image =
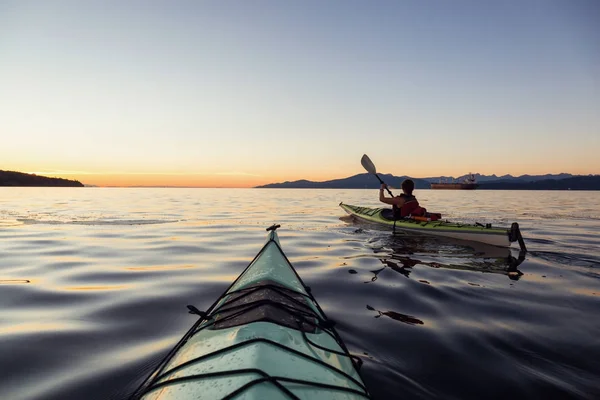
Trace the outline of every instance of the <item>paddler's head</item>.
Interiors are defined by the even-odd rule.
[[[405,179],[402,183],[401,187],[404,193],[408,195],[412,195],[414,188],[414,182],[410,179]]]

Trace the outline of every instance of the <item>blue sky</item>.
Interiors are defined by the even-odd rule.
[[[599,173],[600,127],[600,2],[594,1],[230,1],[0,1],[0,168],[53,174],[101,184],[179,184],[205,186],[245,186],[282,180],[339,178],[361,172],[360,155],[367,152],[381,171],[418,177],[437,175],[460,175],[470,171],[490,174]]]

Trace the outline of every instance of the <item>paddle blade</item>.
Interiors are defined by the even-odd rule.
[[[377,173],[376,168],[372,161],[370,159],[366,154],[364,154],[361,159],[361,163],[362,165],[365,169],[367,171],[370,173],[375,174]]]

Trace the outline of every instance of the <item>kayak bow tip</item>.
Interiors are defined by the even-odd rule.
[[[274,224],[269,227],[265,229],[267,230],[265,231],[274,231],[279,228],[280,228],[281,225],[279,224]]]

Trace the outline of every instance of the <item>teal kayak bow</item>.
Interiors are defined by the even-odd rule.
[[[199,319],[143,383],[133,395],[132,399],[157,400],[210,399],[368,399],[369,394],[358,372],[361,362],[359,358],[351,355],[337,332],[283,252],[276,231],[279,225],[270,226],[267,241],[253,260],[216,302],[205,313],[189,305],[190,312],[199,315]]]

